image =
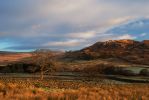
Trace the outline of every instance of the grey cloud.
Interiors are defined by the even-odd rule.
[[[70,49],[64,42],[70,39],[82,39],[82,41],[88,41],[84,43],[80,42],[79,41],[80,45],[78,46],[71,47],[72,49],[77,48],[82,48],[84,45],[92,43],[99,40],[113,39],[113,36],[109,35],[101,36],[108,29],[112,28],[116,25],[117,26],[128,21],[136,18],[145,17],[149,16],[149,5],[148,7],[149,1],[147,0],[105,0],[68,0],[15,0],[11,1],[5,0],[1,0],[0,3],[0,40],[3,41],[7,40],[7,43],[13,42],[14,46],[10,45],[9,49],[13,49],[13,48],[17,50],[24,49],[47,48],[51,48]],[[45,44],[51,43],[57,43],[65,45],[63,46],[42,46]],[[90,34],[86,32],[96,32]],[[116,36],[120,36],[117,33]]]

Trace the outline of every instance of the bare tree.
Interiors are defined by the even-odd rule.
[[[52,71],[52,67],[54,66],[54,60],[51,58],[54,57],[53,53],[50,51],[39,49],[40,50],[35,50],[32,54],[32,59],[34,60],[32,60],[35,65],[40,67],[40,77],[42,81],[44,77],[44,73],[45,73],[49,71]]]

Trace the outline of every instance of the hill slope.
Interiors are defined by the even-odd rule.
[[[83,59],[88,60],[102,58],[115,58],[122,59],[129,62],[141,64],[145,64],[149,65],[149,40],[145,40],[141,42],[132,40],[108,40],[110,41],[102,42],[98,42],[94,44],[91,46],[85,48],[81,50],[73,52],[70,52],[67,54],[69,58],[70,57],[78,59]]]

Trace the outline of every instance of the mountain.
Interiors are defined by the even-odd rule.
[[[149,40],[139,41],[129,40],[126,39],[122,40],[111,40],[104,42],[98,42],[90,46],[78,51],[70,52],[67,54],[70,58],[71,57],[78,59],[82,59],[87,60],[103,58],[116,58],[124,60],[129,62],[143,64],[149,64]]]

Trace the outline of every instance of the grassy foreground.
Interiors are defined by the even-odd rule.
[[[127,84],[123,85],[113,84],[102,84],[104,83],[89,81],[91,82],[79,81],[70,81],[50,80],[46,80],[42,81],[35,79],[30,79],[32,80],[26,79],[0,79],[0,96],[1,100],[149,100],[149,85],[147,84]]]

